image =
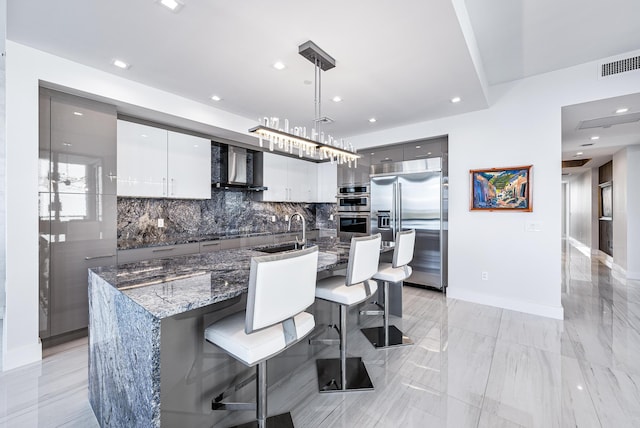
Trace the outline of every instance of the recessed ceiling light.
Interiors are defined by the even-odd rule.
[[[63,146],[69,147],[73,145],[72,144],[67,142],[63,142]]]
[[[146,138],[149,136],[146,134],[141,134],[141,137]]]
[[[627,107],[623,108],[620,108],[615,111],[615,113],[619,114],[628,112],[629,110],[629,108],[625,108]]]
[[[417,144],[416,149],[420,149],[421,147],[422,146],[418,145]]]
[[[83,116],[83,113],[82,112],[74,111],[73,114],[77,116]]]
[[[332,99],[332,101],[337,103],[342,101],[342,98],[339,96],[334,96]]]
[[[375,155],[375,153],[373,152],[371,152],[371,155]]]
[[[131,66],[129,64],[119,59],[114,59],[112,62],[113,65],[119,68],[123,69],[127,69]]]
[[[217,95],[213,95],[212,97],[211,95],[211,99],[214,101],[221,101],[222,99],[221,97]]]
[[[373,118],[373,117],[369,119],[370,124],[371,123],[375,123],[376,122],[376,118]]]
[[[461,98],[459,97],[454,97],[450,99],[451,103],[457,103],[461,101]]]
[[[579,156],[583,155],[583,152],[577,152],[576,155]]]
[[[432,153],[433,152],[428,152],[427,155],[431,155]]]
[[[284,63],[278,61],[273,64],[273,68],[275,68],[277,70],[283,70],[285,67]]]
[[[593,140],[597,140],[601,137],[597,136],[593,136],[589,139]]]
[[[182,5],[183,4],[175,0],[160,0],[160,3],[172,11],[177,12],[181,7]]]

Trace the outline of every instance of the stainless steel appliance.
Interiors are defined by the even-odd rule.
[[[355,235],[370,235],[370,219],[371,217],[369,212],[354,213],[344,212],[339,212],[336,217],[337,229],[338,236],[345,238]]]
[[[359,195],[353,195],[349,196],[339,195],[337,197],[337,210],[343,212],[370,212],[370,198],[369,194],[361,194]]]
[[[338,196],[344,196],[368,194],[370,193],[370,186],[367,182],[366,184],[353,184],[343,185],[338,187]]]
[[[338,236],[342,238],[349,238],[355,235],[370,235],[370,187],[369,183],[363,183],[361,184],[345,184],[338,187],[337,196],[337,209],[338,213],[336,219]]]
[[[413,261],[410,264],[414,273],[404,282],[444,290],[447,282],[446,271],[446,256],[447,242],[446,225],[447,213],[446,176],[442,170],[442,158],[432,158],[376,165],[371,166],[371,233],[381,233],[384,240],[394,240],[397,231],[412,229],[416,229],[416,241]]]

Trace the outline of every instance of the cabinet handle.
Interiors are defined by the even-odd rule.
[[[115,257],[115,254],[108,254],[104,255],[94,256],[89,256],[85,257],[85,260],[88,261],[96,259],[106,258]]]
[[[219,243],[209,243],[207,244],[202,244],[202,247],[204,247],[217,246],[221,244]]]
[[[152,250],[153,253],[161,252],[165,252],[172,251],[176,248],[173,247],[172,248],[156,249]]]
[[[162,179],[162,188],[163,196],[166,196],[167,194],[167,186],[166,179],[164,176]]]
[[[174,189],[175,185],[174,182],[174,178],[171,178],[171,194],[173,197],[174,193]]]

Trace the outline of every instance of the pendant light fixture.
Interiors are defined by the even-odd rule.
[[[287,118],[281,123],[278,118],[265,117],[259,120],[260,124],[248,130],[259,137],[259,143],[262,148],[267,141],[271,151],[278,149],[298,156],[330,161],[331,163],[346,164],[350,167],[357,166],[357,160],[360,156],[356,152],[352,145],[341,139],[336,139],[322,131],[322,125],[333,122],[330,118],[321,115],[321,72],[335,67],[335,60],[310,40],[299,46],[299,54],[314,64],[314,102],[315,110],[314,125],[308,133],[306,127],[300,126],[291,127]]]

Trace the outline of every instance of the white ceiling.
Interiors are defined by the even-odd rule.
[[[322,74],[323,113],[336,121],[324,129],[336,137],[346,137],[381,129],[482,109],[489,105],[476,66],[483,68],[490,83],[508,81],[640,48],[640,0],[441,0],[367,1],[363,0],[310,2],[302,0],[186,0],[180,13],[172,13],[153,0],[67,0],[62,3],[49,0],[8,0],[7,38],[14,41],[250,118],[273,116],[289,119],[291,123],[310,127],[313,119],[313,65],[298,54],[298,46],[310,39],[336,59],[337,67]],[[476,40],[465,40],[463,29],[465,4]],[[119,70],[110,64],[115,57],[131,63],[129,70]],[[474,64],[470,53],[477,42],[483,64]],[[278,59],[287,66],[280,72],[270,66]],[[216,103],[208,98],[215,93],[224,99]],[[330,101],[335,94],[344,98],[340,104]],[[449,101],[455,95],[463,98],[457,105]],[[369,117],[377,117],[377,123],[368,123]]]
[[[582,167],[563,168],[563,173],[569,173],[573,175],[577,175],[590,168],[598,167],[612,159],[612,154],[628,145],[640,144],[640,121],[590,129],[578,129],[581,122],[587,120],[612,117],[619,118],[631,117],[635,118],[640,110],[640,93],[563,107],[562,112],[562,126],[563,160],[592,159]],[[621,114],[615,114],[619,108],[628,108],[629,112]],[[598,140],[590,140],[594,136],[598,136]]]

